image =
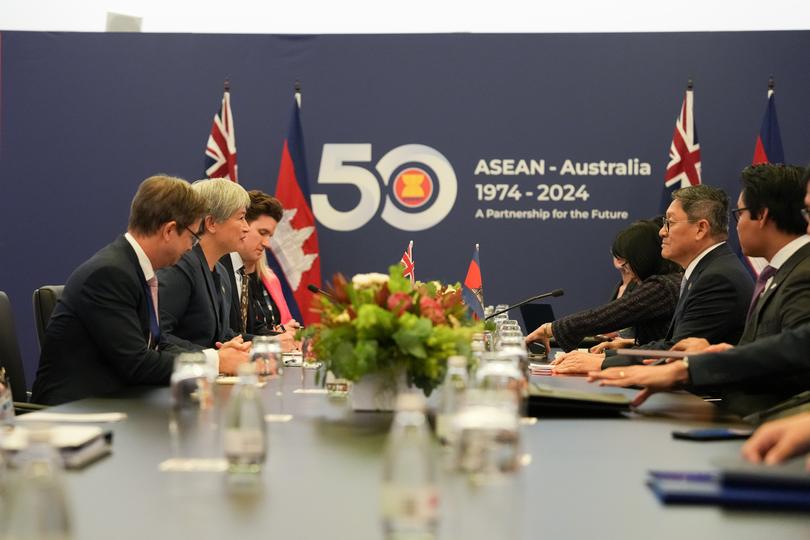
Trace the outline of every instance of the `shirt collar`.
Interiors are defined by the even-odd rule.
[[[689,265],[685,268],[683,279],[688,280],[698,264],[707,254],[721,245],[725,243],[725,241],[722,241],[711,246],[706,249],[691,261]]]
[[[137,258],[144,275],[144,279],[148,281],[156,275],[150,260],[143,249],[134,237],[128,232],[124,236],[130,244],[135,252]]]
[[[810,242],[810,236],[806,235],[802,235],[788,243],[778,251],[776,253],[769,262],[770,266],[776,269],[778,269],[794,254],[805,245]]]
[[[238,252],[231,252],[230,255],[233,267],[234,272],[237,273],[244,265],[243,259]]]

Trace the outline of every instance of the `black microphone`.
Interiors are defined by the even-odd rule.
[[[332,294],[325,290],[318,287],[313,284],[306,285],[308,290],[315,294],[320,294],[325,296],[331,300],[337,302],[337,299]]]
[[[558,297],[564,294],[564,289],[557,289],[552,291],[534,296],[525,300],[510,306],[502,310],[495,312],[487,317],[485,317],[485,320],[489,319],[500,314],[507,312],[510,310],[532,302],[536,300],[548,297]]]

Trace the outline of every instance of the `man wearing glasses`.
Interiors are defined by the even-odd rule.
[[[646,388],[634,399],[638,405],[654,392],[681,386],[702,393],[718,391],[733,412],[745,414],[764,409],[797,393],[810,389],[810,312],[810,239],[805,235],[797,234],[798,216],[804,215],[806,232],[810,233],[810,190],[806,192],[803,202],[796,201],[796,183],[807,188],[810,173],[799,168],[776,165],[763,165],[746,169],[743,173],[743,193],[740,198],[738,230],[743,248],[746,252],[756,251],[766,256],[770,253],[769,263],[777,269],[772,276],[761,279],[761,291],[755,291],[748,323],[739,346],[735,348],[726,343],[708,346],[696,340],[683,340],[674,348],[696,354],[684,360],[677,360],[662,366],[641,366],[612,369],[590,374],[605,385],[620,386],[640,385]],[[760,228],[760,238],[753,242],[750,228]],[[792,208],[792,219],[788,218],[787,208]]]
[[[189,230],[198,227],[205,210],[205,203],[184,180],[163,176],[155,176],[145,180],[140,186],[132,202],[127,232],[79,266],[68,279],[61,298],[54,310],[43,339],[41,356],[32,396],[33,402],[52,405],[116,391],[130,385],[163,385],[169,382],[175,354],[183,349],[168,344],[160,332],[158,314],[156,270],[173,264],[192,247],[193,237]]]
[[[662,240],[662,256],[685,268],[677,305],[665,339],[641,345],[641,348],[668,350],[675,342],[688,337],[700,337],[712,342],[736,342],[742,334],[753,289],[752,279],[738,258],[727,245],[728,229],[728,198],[723,190],[705,185],[697,185],[680,189],[673,193],[673,200],[667,210],[660,233]],[[638,362],[635,358],[616,355],[612,349],[603,354],[572,352],[559,361],[555,369],[562,373],[584,373],[613,366],[622,366]]]

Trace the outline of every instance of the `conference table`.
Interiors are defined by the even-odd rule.
[[[280,385],[261,390],[265,406],[279,421],[268,422],[269,449],[266,464],[256,485],[233,484],[223,472],[183,472],[162,470],[161,465],[182,451],[177,428],[170,434],[171,419],[177,422],[168,388],[134,388],[114,397],[87,399],[48,409],[64,413],[125,412],[126,420],[105,425],[114,432],[113,453],[83,469],[65,472],[65,485],[71,502],[75,539],[165,539],[172,538],[353,539],[359,540],[384,538],[378,511],[383,451],[391,414],[352,411],[347,400],[331,398],[315,390],[301,391],[301,368],[286,368]],[[700,442],[673,440],[673,429],[739,424],[696,396],[685,394],[656,394],[636,412],[608,418],[543,417],[521,424],[523,464],[517,472],[488,483],[473,483],[465,475],[440,471],[440,539],[514,538],[539,539],[638,539],[697,538],[771,539],[810,537],[810,520],[806,514],[752,510],[729,510],[716,507],[662,505],[644,483],[648,470],[710,471],[714,460],[738,456],[740,441]],[[582,377],[532,377],[537,382],[558,387],[633,394],[632,390],[600,389]],[[231,387],[221,386],[216,390],[217,406],[203,413],[215,421]],[[212,438],[203,450],[221,458],[221,449]],[[437,463],[444,458],[437,442]]]

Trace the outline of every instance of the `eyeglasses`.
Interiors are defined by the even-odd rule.
[[[741,212],[745,211],[750,209],[747,207],[741,207],[733,209],[730,212],[736,223],[737,221],[738,223]]]
[[[192,248],[197,246],[200,242],[201,241],[200,237],[187,226],[186,225],[186,229],[192,236]]]
[[[663,228],[669,233],[672,224],[683,223],[692,223],[696,221],[691,219],[683,220],[673,220],[665,217],[663,220]]]
[[[810,223],[810,208],[805,207],[800,210],[801,213],[805,220],[809,223]]]

